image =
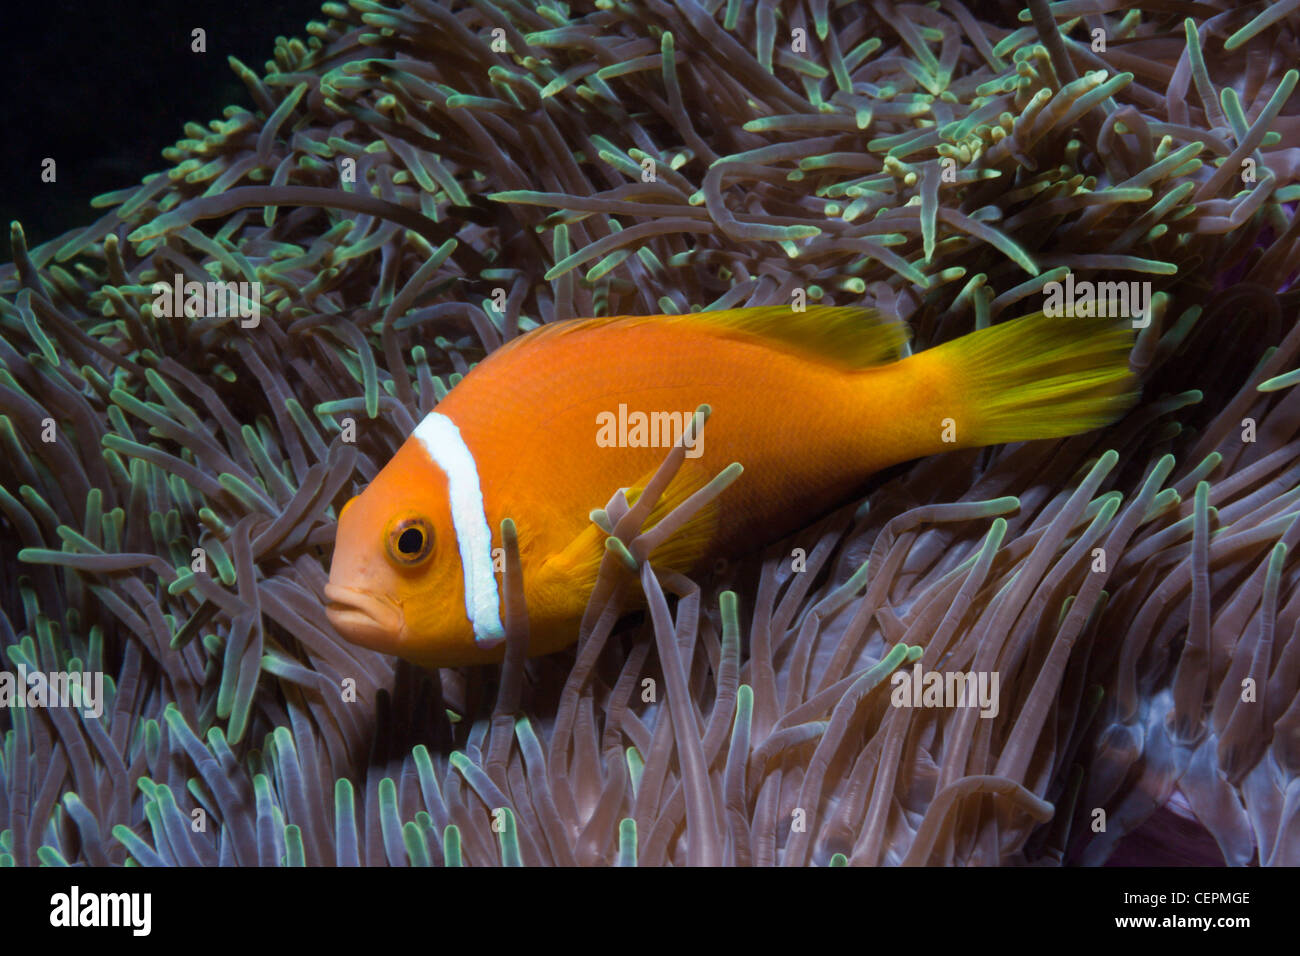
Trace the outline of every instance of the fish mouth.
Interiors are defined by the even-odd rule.
[[[390,599],[364,589],[328,583],[324,588],[324,595],[328,602],[325,609],[328,618],[335,629],[350,642],[370,649],[389,652],[400,642],[404,626],[404,616],[399,605]]]

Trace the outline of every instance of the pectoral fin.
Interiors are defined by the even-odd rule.
[[[716,538],[719,516],[718,500],[714,498],[668,535],[649,555],[654,567],[686,573],[699,564]],[[606,550],[605,540],[610,534],[593,520],[567,547],[545,560],[542,573],[549,580],[563,580],[586,594],[594,587]],[[642,530],[649,531],[681,504],[709,483],[709,478],[701,468],[684,467],[671,481],[643,523]],[[635,505],[652,477],[652,471],[624,492],[630,506]]]

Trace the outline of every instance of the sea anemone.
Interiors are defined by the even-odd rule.
[[[599,0],[595,5],[330,1],[304,41],[280,40],[263,74],[231,60],[257,108],[186,128],[164,171],[93,202],[104,214],[88,227],[31,249],[15,223],[12,264],[0,269],[0,647],[8,669],[106,673],[103,717],[59,708],[0,708],[0,864],[786,864],[1100,863],[1164,815],[1196,829],[1198,862],[1300,864],[1295,778],[1300,767],[1300,394],[1297,274],[1300,116],[1296,106],[1297,3],[1069,1],[980,16],[956,0],[936,4]],[[697,581],[655,570],[645,557],[671,526],[641,528],[652,493],[630,506],[616,488],[600,514],[614,541],[574,650],[531,660],[511,523],[503,526],[510,653],[503,667],[424,672],[338,641],[320,598],[338,508],[377,473],[421,417],[485,354],[536,325],[577,316],[658,313],[812,301],[870,305],[909,320],[920,348],[1040,307],[1047,288],[1076,281],[1146,281],[1155,294],[1131,357],[1144,402],[1114,427],[1071,438],[952,453],[885,472],[865,500]],[[1000,675],[997,711],[896,706],[893,675],[917,668]],[[196,317],[160,306],[178,281],[226,284],[232,308]],[[260,284],[260,320],[241,316],[240,282]],[[628,587],[642,588],[648,612],[628,617]]]

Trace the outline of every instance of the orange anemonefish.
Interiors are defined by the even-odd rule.
[[[652,524],[734,461],[743,464],[744,475],[650,555],[655,566],[690,573],[716,558],[765,546],[852,498],[872,473],[895,463],[956,448],[1071,435],[1109,424],[1137,399],[1128,361],[1134,333],[1114,320],[1026,315],[909,356],[905,323],[864,308],[812,307],[801,313],[784,306],[665,316],[574,320],[544,325],[506,344],[472,369],[424,420],[367,488],[342,508],[326,597],[331,624],[349,641],[433,668],[499,661],[504,655],[501,588],[493,560],[503,518],[512,517],[518,528],[532,654],[549,653],[571,644],[605,552],[605,533],[589,517],[621,487],[637,494],[659,466],[676,436],[652,442],[648,422],[680,421],[704,403],[712,408],[701,455],[687,457],[646,524]]]

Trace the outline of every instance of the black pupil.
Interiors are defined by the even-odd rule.
[[[398,551],[405,555],[412,556],[419,553],[423,546],[424,538],[423,532],[417,528],[408,528],[400,534],[398,541]]]

